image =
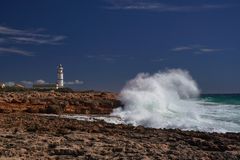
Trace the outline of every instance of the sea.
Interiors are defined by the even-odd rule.
[[[229,105],[230,108],[232,105],[233,109],[234,107],[238,108],[240,105],[240,94],[236,93],[232,94],[201,94],[200,97],[201,100],[212,104],[221,105]]]
[[[240,133],[240,94],[201,94],[201,90],[196,81],[193,79],[188,71],[180,69],[169,69],[171,70],[161,71],[153,74],[145,73],[140,73],[134,78],[126,83],[119,95],[119,97],[124,106],[114,109],[110,115],[104,116],[97,116],[75,115],[67,118],[74,118],[80,120],[103,120],[108,123],[123,124],[130,124],[134,126],[142,126],[152,128],[160,128],[190,130],[208,132],[217,132],[222,133],[231,132]]]
[[[108,123],[117,124],[131,124],[135,126],[141,125],[146,127],[153,128],[160,128],[189,130],[209,132],[213,132],[224,133],[228,132],[239,133],[240,131],[240,94],[202,94],[196,99],[191,101],[198,104],[194,110],[198,114],[192,116],[194,112],[188,115],[184,115],[187,117],[179,116],[181,117],[180,121],[178,116],[169,116],[165,122],[161,125],[158,123],[153,123],[152,121],[149,123],[145,123],[141,120],[139,121],[135,116],[135,121],[128,121],[126,117],[117,115],[115,113],[111,115],[63,115],[64,119],[65,118],[75,119],[83,121],[97,121],[102,120]],[[162,123],[164,121],[161,121],[165,116],[161,117],[155,119]],[[184,121],[185,125],[182,125],[181,121]],[[192,118],[189,119],[188,120],[187,116]]]
[[[199,102],[205,110],[204,114],[202,114],[202,118],[210,119],[211,120],[215,121],[216,127],[214,128],[220,127],[215,131],[224,132],[240,132],[240,94],[202,94],[199,98]]]

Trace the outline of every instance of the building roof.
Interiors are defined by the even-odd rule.
[[[25,86],[21,84],[15,84],[14,87],[23,88],[25,88]]]

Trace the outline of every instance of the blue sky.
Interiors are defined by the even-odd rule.
[[[72,87],[83,89],[89,89],[119,91],[127,81],[140,72],[148,72],[152,73],[169,68],[179,68],[188,70],[196,81],[203,92],[208,93],[221,93],[240,92],[240,55],[239,51],[240,33],[240,0],[200,0],[196,1],[188,0],[67,0],[43,0],[39,1],[25,0],[20,1],[14,0],[2,0],[0,7],[0,81],[7,82],[22,82],[30,84],[35,81],[40,80],[47,82],[56,82],[56,67],[59,63],[63,64],[65,73],[65,81]]]

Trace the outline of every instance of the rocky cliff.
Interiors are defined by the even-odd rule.
[[[122,105],[121,104],[117,97],[117,94],[108,92],[93,92],[95,91],[87,92],[74,92],[70,93],[58,92],[46,92],[28,91],[25,92],[4,92],[0,93],[0,112],[3,113],[21,112],[36,113],[53,113],[58,114],[62,113],[81,114],[108,114],[112,112],[113,108],[116,108]]]

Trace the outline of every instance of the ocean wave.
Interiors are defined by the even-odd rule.
[[[121,117],[125,124],[142,125],[146,127],[159,128],[178,128],[184,130],[196,130],[210,132],[240,132],[240,111],[238,106],[234,105],[224,105],[205,101],[199,99],[200,91],[196,83],[187,71],[176,69],[168,70],[164,72],[159,72],[152,75],[143,73],[137,75],[134,79],[130,80],[120,93],[120,98],[124,105],[124,108],[119,108],[115,109],[112,115]]]

